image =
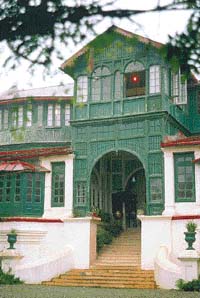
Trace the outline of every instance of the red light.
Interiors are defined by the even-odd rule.
[[[138,83],[140,81],[140,77],[137,75],[132,75],[131,78],[131,82],[134,83]]]

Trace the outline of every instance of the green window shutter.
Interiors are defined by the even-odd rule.
[[[54,207],[64,207],[65,191],[65,163],[63,162],[55,162],[57,163],[52,163],[52,191],[51,206]]]
[[[176,153],[178,154],[174,154],[174,158],[175,178],[175,202],[194,202],[195,200],[195,180],[194,165],[191,161],[195,158],[193,153]]]

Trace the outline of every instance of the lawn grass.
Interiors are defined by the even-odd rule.
[[[125,289],[115,289],[95,288],[91,288],[75,287],[77,288],[69,287],[59,287],[55,286],[49,287],[50,286],[28,285],[10,285],[2,286],[0,284],[0,298],[199,298],[200,294],[196,292],[184,292],[173,290],[147,290]]]

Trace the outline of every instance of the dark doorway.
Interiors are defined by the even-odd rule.
[[[137,203],[136,196],[133,192],[129,191],[125,191],[121,192],[115,193],[112,196],[112,210],[113,216],[117,219],[123,219],[127,228],[136,227],[137,225]]]

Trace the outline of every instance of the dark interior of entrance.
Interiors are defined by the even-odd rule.
[[[127,152],[120,151],[118,152],[111,152],[103,156],[94,166],[91,177],[91,207],[95,207],[100,209],[113,215],[114,218],[122,220],[125,227],[136,227],[138,224],[137,215],[139,212],[145,214],[146,200],[146,185],[144,168],[142,164],[136,156]]]

